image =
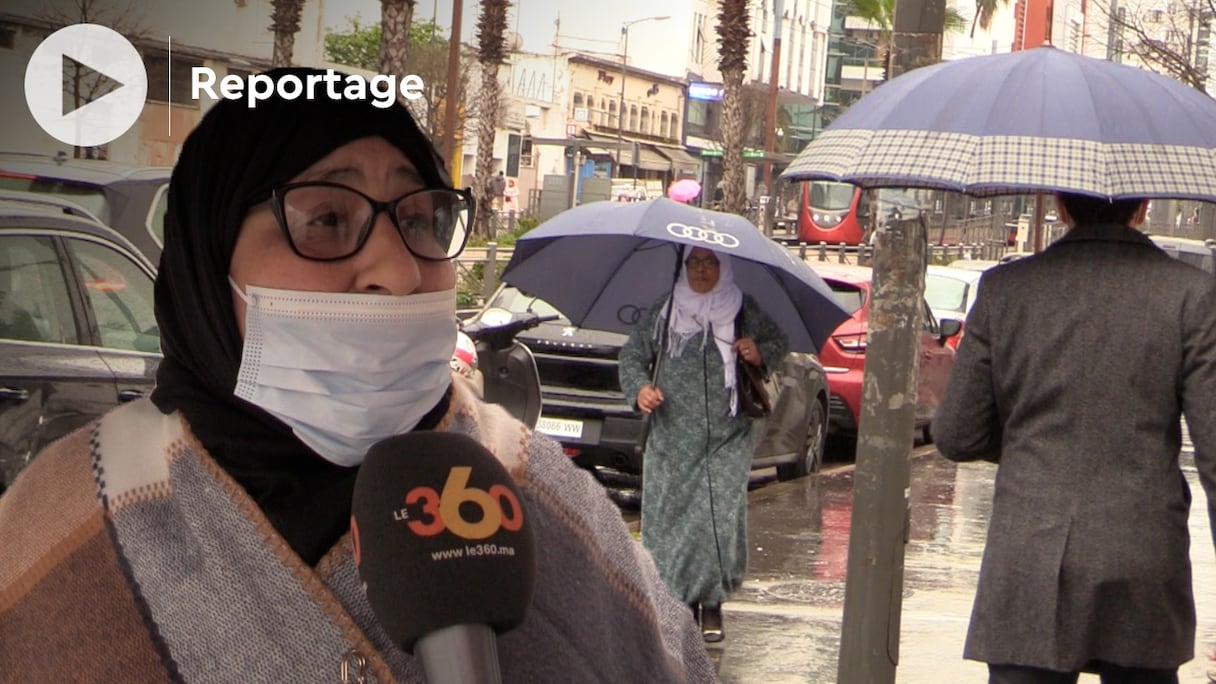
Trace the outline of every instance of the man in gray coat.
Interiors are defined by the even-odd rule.
[[[1075,682],[1080,671],[1100,673],[1102,682],[1177,682],[1177,667],[1193,658],[1196,625],[1187,524],[1191,495],[1179,465],[1181,417],[1185,416],[1216,540],[1216,278],[1169,257],[1137,230],[1148,202],[1104,200],[1061,193],[1056,201],[1071,230],[1043,253],[992,269],[984,276],[946,392],[931,429],[941,454],[954,461],[983,459],[998,463],[992,515],[964,657],[989,663],[990,684]]]

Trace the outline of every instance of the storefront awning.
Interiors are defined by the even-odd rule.
[[[639,169],[660,172],[666,172],[672,169],[672,163],[669,158],[660,154],[654,145],[631,139],[627,136],[622,138],[620,145],[620,164],[624,166],[635,166]],[[616,159],[616,137],[589,134],[588,138],[593,141],[603,143],[607,146],[609,155]],[[635,142],[638,151],[637,160],[634,159]]]
[[[634,162],[638,168],[647,170],[664,172],[672,169],[672,162],[666,157],[660,154],[653,146],[644,144],[638,144],[639,159]]]
[[[671,161],[672,166],[678,174],[697,175],[701,163],[699,159],[691,155],[681,148],[659,145],[657,148],[659,152]]]

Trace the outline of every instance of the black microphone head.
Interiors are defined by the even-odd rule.
[[[462,434],[418,430],[378,442],[369,451],[357,475],[353,498],[351,523],[356,561],[373,613],[397,646],[412,653],[415,642],[426,634],[452,625],[483,624],[502,634],[521,624],[532,599],[535,575],[535,543],[514,481],[495,457],[479,443]]]

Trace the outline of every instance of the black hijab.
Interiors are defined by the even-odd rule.
[[[316,99],[271,97],[250,108],[244,100],[220,100],[203,118],[186,140],[170,181],[164,243],[155,289],[155,310],[164,354],[151,400],[164,413],[181,410],[194,433],[217,462],[254,498],[277,530],[306,562],[314,565],[348,527],[356,469],[331,464],[306,447],[282,421],[234,395],[243,344],[236,324],[228,273],[240,227],[249,208],[269,198],[272,189],[284,183],[338,147],[366,136],[380,136],[403,151],[429,187],[448,187],[441,159],[406,109],[398,103],[382,110],[367,100],[329,100],[321,88]],[[304,82],[308,74],[325,74],[321,69],[291,68],[266,72],[275,81],[292,74]],[[447,395],[418,427],[433,427],[446,409]]]

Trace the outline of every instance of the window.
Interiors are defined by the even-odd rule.
[[[171,74],[167,55],[159,51],[144,51],[144,61],[147,72],[147,100],[192,106],[198,109],[199,103],[191,98],[191,72],[193,67],[203,65],[201,60],[178,54],[175,50]]]
[[[506,165],[506,175],[510,177],[517,177],[519,174],[522,136],[515,133],[508,133],[508,139]]]
[[[21,235],[0,236],[0,338],[37,342],[75,344],[78,338],[65,279],[52,238]]]
[[[675,139],[679,139],[679,133],[677,123],[677,117],[675,112],[669,112],[669,137]]]
[[[610,101],[608,106],[609,126],[618,127],[617,110],[616,101]]]
[[[524,137],[521,142],[520,153],[520,167],[534,167],[533,146],[533,142],[531,137]]]
[[[668,136],[668,115],[665,111],[660,114],[660,124],[659,133],[660,137],[667,138]]]
[[[160,351],[160,339],[153,307],[153,281],[145,272],[123,254],[107,246],[84,240],[69,240],[70,249],[100,336],[100,343],[104,348],[155,353]]]
[[[8,23],[0,23],[0,48],[11,49],[15,48],[16,37],[18,29],[16,25]]]
[[[940,334],[940,328],[937,320],[927,302],[922,301],[922,314],[923,318],[922,322],[924,331],[935,336]]]
[[[157,199],[152,203],[149,215],[146,220],[147,227],[158,245],[163,247],[164,241],[164,222],[167,212],[168,190],[168,183],[160,187],[157,191]]]
[[[638,110],[636,105],[630,105],[629,126],[629,130],[638,131]]]
[[[650,114],[647,107],[643,106],[641,109],[641,132],[647,134],[650,132]]]

